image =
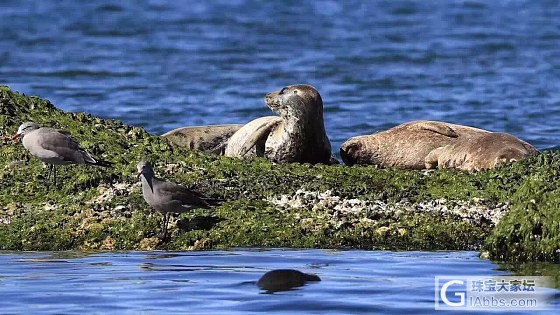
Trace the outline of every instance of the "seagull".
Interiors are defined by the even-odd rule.
[[[162,231],[160,235],[160,239],[165,239],[167,234],[167,228],[171,213],[183,213],[195,208],[209,208],[222,200],[210,198],[202,194],[175,183],[162,180],[157,178],[154,174],[153,168],[150,162],[146,161],[140,161],[137,165],[137,177],[141,178],[143,199],[154,209],[164,214],[162,225]]]
[[[48,165],[47,179],[52,176],[54,185],[56,186],[56,165],[75,164],[83,164],[108,167],[114,163],[93,158],[90,154],[80,147],[79,143],[67,132],[51,128],[41,127],[33,122],[25,122],[19,126],[18,130],[12,137],[13,140],[21,138],[23,146],[34,156]]]

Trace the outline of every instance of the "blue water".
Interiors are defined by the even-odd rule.
[[[506,275],[496,265],[486,260],[480,260],[476,252],[413,252],[306,250],[254,250],[187,252],[126,252],[87,254],[75,252],[49,253],[0,253],[0,313],[63,313],[67,314],[90,313],[109,314],[246,314],[252,312],[262,312],[280,314],[417,314],[440,313],[434,310],[434,276],[449,275]],[[266,271],[279,268],[293,268],[318,275],[323,280],[287,291],[268,294],[254,284]],[[557,310],[549,310],[541,314],[556,314]],[[519,311],[515,314],[531,314],[535,313]],[[497,313],[476,311],[476,314]]]
[[[243,123],[270,113],[263,101],[264,94],[289,84],[308,83],[317,87],[324,98],[326,127],[335,152],[351,136],[372,133],[410,120],[421,119],[442,120],[512,133],[542,149],[557,145],[560,126],[560,3],[556,1],[516,1],[504,0],[482,1],[261,1],[239,0],[199,1],[82,1],[2,0],[0,4],[0,83],[22,92],[50,99],[58,106],[69,111],[83,111],[141,126],[154,133],[162,133],[180,126],[226,123]]]
[[[0,0],[0,83],[23,93],[50,99],[57,106],[68,111],[84,111],[106,118],[115,118],[159,134],[181,126],[245,122],[271,113],[263,103],[264,94],[290,84],[307,83],[317,87],[324,99],[326,128],[336,153],[341,143],[352,136],[380,131],[404,122],[419,119],[441,120],[512,133],[542,149],[558,145],[560,128],[560,2],[556,1],[397,1],[265,1],[233,0],[207,1],[82,1]],[[0,313],[209,313],[213,314],[261,311],[290,314],[311,312],[421,314],[433,312],[433,275],[485,275],[502,273],[494,263],[478,259],[474,252],[451,253],[275,250],[183,253],[139,252],[83,255],[76,253],[5,253],[0,255]],[[319,274],[324,281],[292,291],[265,295],[253,285],[260,275],[273,268],[294,268]]]

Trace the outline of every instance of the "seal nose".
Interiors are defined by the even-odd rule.
[[[277,93],[269,93],[265,95],[265,102],[268,107],[273,110],[279,107],[279,101],[277,97],[275,97],[275,94]]]
[[[357,152],[359,152],[362,148],[362,144],[358,142],[351,142],[353,143],[343,144],[343,145],[340,149],[340,154],[342,159],[345,164],[351,166],[355,164],[357,160],[356,153]]]

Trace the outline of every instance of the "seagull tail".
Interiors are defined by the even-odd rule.
[[[100,159],[96,159],[90,155],[86,150],[80,149],[81,154],[85,163],[85,164],[92,165],[96,166],[109,167],[113,166],[114,162],[105,161]]]
[[[226,201],[225,199],[211,198],[206,197],[201,199],[209,206],[216,206]]]
[[[98,166],[107,167],[111,167],[115,164],[113,162],[101,160],[95,160],[95,162],[91,162],[87,164]]]

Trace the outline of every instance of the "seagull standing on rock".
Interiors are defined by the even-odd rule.
[[[141,178],[143,196],[146,202],[154,209],[164,214],[162,225],[162,231],[159,237],[164,240],[167,235],[167,228],[171,213],[183,213],[195,208],[209,208],[221,200],[214,199],[207,197],[202,194],[175,183],[161,180],[155,176],[151,163],[146,161],[142,161],[137,164],[137,177]]]
[[[52,176],[54,185],[56,186],[56,165],[75,164],[83,164],[108,167],[114,163],[93,158],[90,154],[80,147],[79,143],[67,133],[53,128],[41,127],[33,122],[25,122],[19,126],[17,132],[13,135],[12,139],[17,139],[22,138],[22,144],[31,154],[48,165],[47,179]]]

